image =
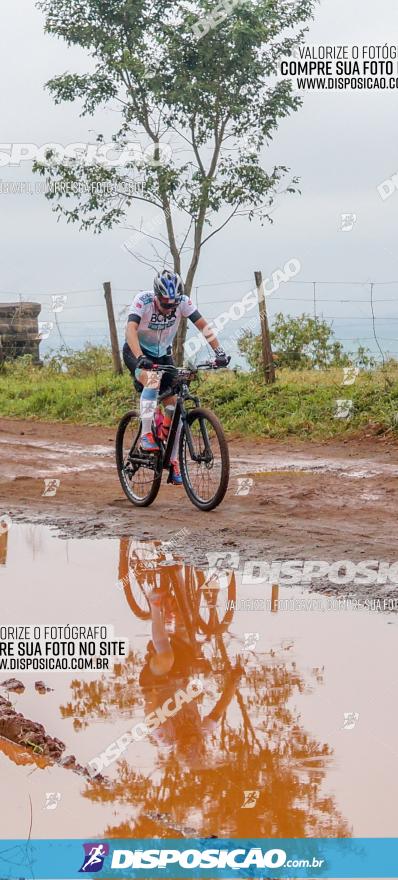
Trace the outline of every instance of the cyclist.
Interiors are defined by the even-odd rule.
[[[215,364],[220,367],[227,367],[230,359],[220,345],[212,330],[188,297],[184,293],[184,285],[179,275],[163,269],[154,279],[153,291],[139,293],[134,299],[130,308],[126,331],[126,340],[123,350],[124,362],[132,375],[136,389],[140,392],[140,413],[142,425],[140,448],[147,452],[157,452],[159,447],[151,431],[158,392],[166,391],[169,384],[167,373],[163,375],[161,381],[156,373],[150,372],[153,365],[173,365],[172,344],[182,318],[189,318],[200,331],[215,352]],[[180,420],[172,450],[169,482],[175,485],[182,485],[178,462],[178,448],[182,424]],[[166,437],[172,420],[177,398],[172,394],[163,400],[166,407],[162,428],[163,437]]]

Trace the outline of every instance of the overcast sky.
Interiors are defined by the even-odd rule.
[[[284,163],[300,178],[302,195],[285,197],[279,204],[272,227],[239,220],[207,245],[197,279],[199,303],[210,317],[219,312],[223,300],[238,297],[250,289],[254,269],[262,269],[265,276],[295,257],[303,266],[297,281],[398,281],[398,192],[383,203],[376,187],[398,170],[398,92],[307,92],[302,109],[283,121],[265,158],[266,167]],[[62,322],[68,342],[81,340],[82,305],[87,304],[85,337],[105,338],[101,282],[111,279],[117,304],[128,302],[130,290],[151,287],[153,274],[121,249],[126,232],[119,228],[96,237],[56,219],[43,196],[2,195],[1,202],[0,300],[14,299],[15,292],[48,305],[50,292],[87,291],[70,297]],[[78,108],[71,103],[56,107],[42,85],[56,73],[85,69],[84,54],[43,33],[43,16],[35,9],[33,0],[2,0],[0,44],[0,108],[3,142],[66,143],[94,140],[93,121],[78,117]],[[398,5],[392,0],[321,0],[311,27],[308,42],[372,44],[391,42],[398,31]],[[372,348],[368,287],[318,285],[318,311],[335,319],[336,333],[346,340],[364,339]],[[398,352],[396,337],[398,284],[375,288],[376,314],[390,319],[377,325],[385,349]],[[279,308],[294,313],[312,309],[312,288],[301,283],[282,287],[269,301],[270,316]],[[29,177],[29,165],[16,170],[0,169],[0,178],[17,180]],[[356,213],[356,225],[349,234],[339,231],[341,213]],[[96,130],[113,130],[110,109],[97,116]],[[221,283],[234,280],[242,283],[222,287]],[[139,221],[142,211],[137,206],[134,219]],[[345,299],[356,299],[356,303],[340,303]]]

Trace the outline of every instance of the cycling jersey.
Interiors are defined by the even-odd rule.
[[[162,356],[170,354],[172,349],[172,344],[182,318],[188,318],[194,323],[200,319],[201,315],[187,295],[183,295],[180,302],[175,309],[162,313],[158,307],[158,302],[154,292],[144,292],[137,295],[132,302],[129,313],[128,322],[134,322],[139,325],[138,334],[141,347],[144,353],[153,356]]]

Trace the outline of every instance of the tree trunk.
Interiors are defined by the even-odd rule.
[[[179,326],[173,345],[173,352],[174,356],[177,366],[182,366],[184,358],[184,345],[186,336],[187,328],[187,320],[183,317]]]
[[[173,345],[173,353],[177,366],[182,366],[184,359],[184,346],[187,330],[187,320],[183,317],[179,326]],[[193,274],[192,277],[187,279],[184,285],[185,294],[190,298],[192,287]]]
[[[184,358],[184,346],[187,330],[187,319],[182,319],[175,338],[173,346],[173,352],[177,366],[182,366]],[[185,294],[190,298],[193,282],[199,261],[200,247],[196,241],[193,257],[186,278],[184,287],[185,289]]]

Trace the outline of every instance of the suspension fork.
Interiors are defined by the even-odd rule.
[[[210,462],[213,458],[206,426],[202,419],[199,420],[200,427],[205,449],[203,454],[196,455],[192,439],[192,436],[188,422],[185,414],[185,428],[189,451],[192,460],[196,462]]]

